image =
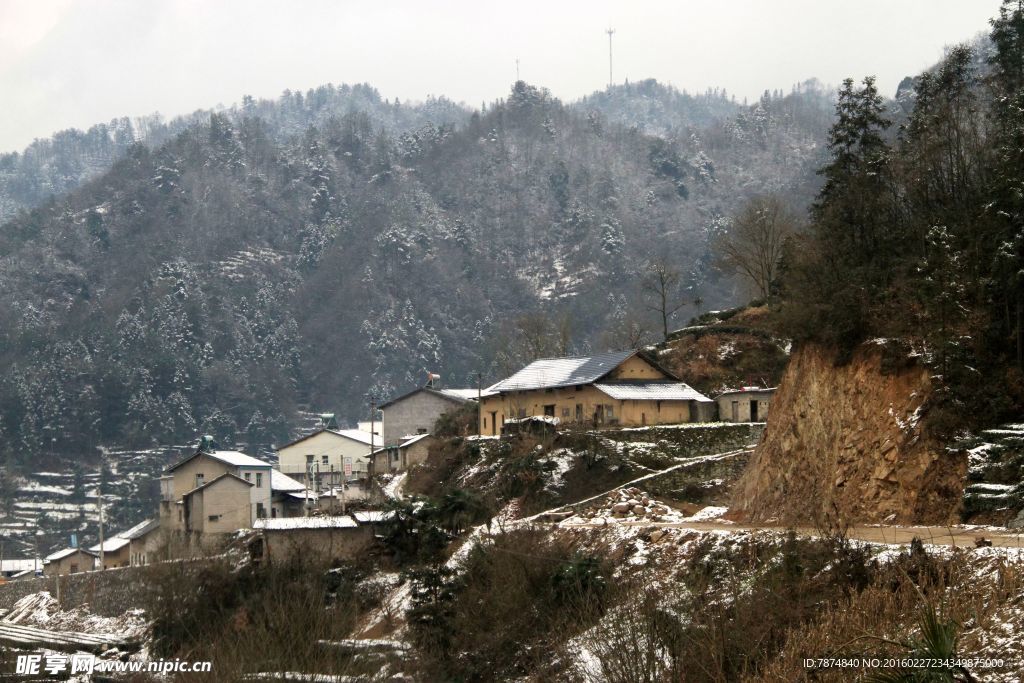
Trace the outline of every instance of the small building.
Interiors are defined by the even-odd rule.
[[[631,350],[584,357],[542,359],[535,361],[513,375],[491,386],[482,401],[480,420],[480,434],[499,435],[506,420],[545,416],[558,425],[576,424],[594,426],[636,426],[710,421],[713,417],[714,402],[682,381],[647,355]]]
[[[65,575],[94,570],[98,561],[98,556],[90,550],[78,547],[74,548],[68,548],[52,553],[46,557],[43,570],[45,576],[52,576]]]
[[[184,494],[181,501],[182,523],[182,531],[207,535],[228,533],[251,527],[253,523],[264,516],[262,508],[258,517],[253,518],[251,499],[255,483],[230,472],[226,472]],[[271,507],[269,495],[264,509],[268,511]]]
[[[431,433],[436,422],[442,415],[476,401],[478,394],[478,389],[451,389],[437,388],[428,385],[416,388],[381,405],[383,446],[395,446],[411,436]]]
[[[433,437],[429,434],[409,435],[395,444],[375,451],[372,466],[372,471],[374,475],[383,473],[404,471],[414,465],[420,464],[426,461],[430,447],[434,442]]]
[[[207,527],[225,531],[232,531],[239,528],[249,528],[256,519],[269,516],[271,507],[271,465],[241,452],[217,449],[209,437],[205,438],[196,452],[165,469],[161,481],[160,526],[168,532],[201,531]],[[217,520],[200,521],[202,516],[196,514],[195,505],[200,501],[206,505],[216,491],[232,497],[229,510],[219,503],[213,503],[219,512],[204,511],[207,518],[215,514],[222,516]],[[247,503],[235,500],[241,488],[234,483],[222,482],[213,491],[205,487],[227,474],[252,486],[245,487],[249,497]],[[240,525],[229,529],[225,527],[236,523]]]
[[[129,540],[129,562],[131,566],[139,566],[148,565],[156,559],[163,543],[159,520],[147,519],[128,530],[117,535]]]
[[[353,517],[346,515],[277,519],[262,519],[257,521],[255,528],[260,531],[263,539],[262,559],[272,563],[285,561],[298,555],[305,562],[325,563],[335,559],[349,559],[355,557],[374,541],[374,524],[360,525]]]
[[[21,559],[13,559],[9,558],[0,560],[0,578],[11,578],[26,571],[31,573],[43,566],[43,560],[37,558]]]
[[[719,419],[724,422],[762,422],[766,420],[775,388],[745,387],[741,389],[726,391],[716,397]]]
[[[282,518],[304,516],[306,504],[315,505],[316,497],[316,492],[307,489],[305,485],[275,469],[271,471],[271,490],[272,494],[271,509],[271,518]]]
[[[381,437],[358,429],[335,429],[324,427],[314,432],[277,448],[280,472],[305,482],[308,477],[310,488],[317,489],[319,484],[330,486],[337,485],[345,476],[345,466],[349,466],[351,473],[349,478],[364,479],[368,476],[369,461],[372,447],[382,445]]]
[[[130,566],[130,540],[116,535],[104,539],[102,546],[102,555],[100,543],[90,547],[88,551],[97,556],[97,569],[109,569]]]

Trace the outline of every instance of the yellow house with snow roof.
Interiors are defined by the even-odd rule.
[[[648,356],[636,351],[621,351],[582,357],[541,359],[535,361],[513,375],[489,387],[481,403],[480,434],[496,436],[507,423],[532,418],[543,418],[557,425],[575,424],[593,426],[636,426],[710,421],[713,417],[714,402],[688,385]]]

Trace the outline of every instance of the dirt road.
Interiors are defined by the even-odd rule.
[[[926,544],[974,548],[977,540],[983,538],[991,541],[993,546],[1004,547],[1024,547],[1024,533],[1013,533],[985,528],[944,527],[932,526],[857,526],[847,529],[848,538],[874,543],[897,544],[908,544],[916,537]],[[764,525],[753,525],[735,524],[713,520],[689,522],[661,522],[622,520],[613,523],[624,526],[646,526],[691,529],[701,531],[722,531],[735,532],[765,530],[780,532],[786,531],[787,527]],[[559,525],[566,528],[599,528],[606,525],[599,522],[574,522],[572,517]],[[802,536],[819,536],[821,531],[807,527],[799,527],[794,530]]]

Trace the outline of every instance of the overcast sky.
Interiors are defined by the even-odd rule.
[[[465,0],[0,0],[0,152],[18,149],[57,130],[158,111],[168,116],[239,101],[243,94],[273,98],[286,88],[303,90],[325,83],[371,82],[387,98],[417,99],[440,94],[475,107],[506,94],[515,77],[518,56],[522,78],[568,101],[606,86],[608,75],[608,25],[614,26],[614,80],[653,78],[691,91],[720,86],[742,99],[813,77],[834,85],[847,76],[877,75],[881,90],[890,96],[901,78],[918,72],[941,58],[944,48],[984,31],[1000,0],[558,0],[499,2]]]

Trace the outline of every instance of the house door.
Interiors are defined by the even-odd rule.
[[[758,422],[758,400],[750,400],[750,422]]]
[[[739,422],[739,401],[731,401],[731,422]]]

